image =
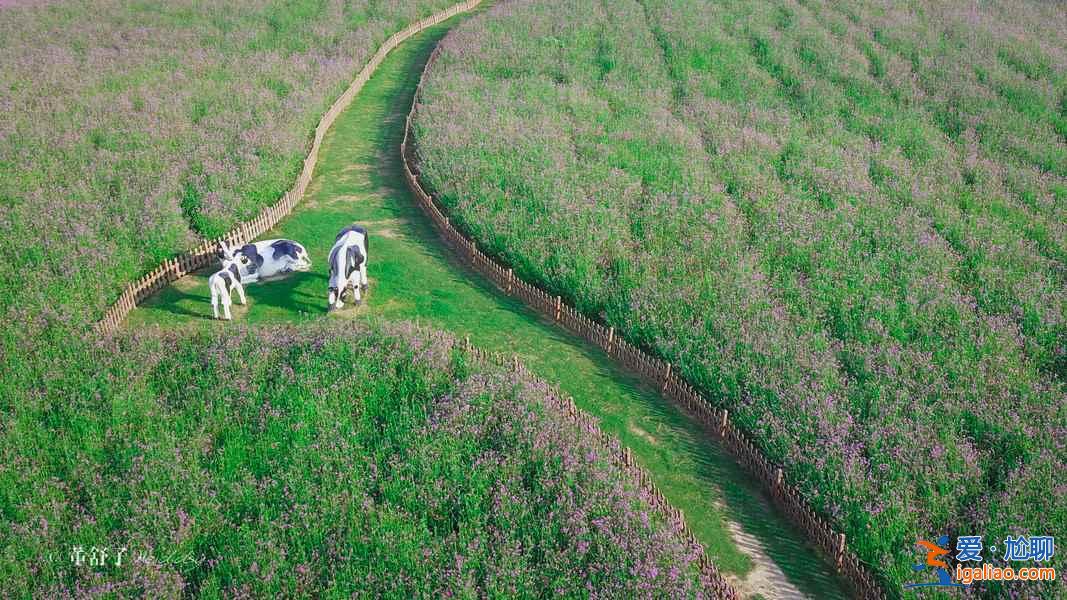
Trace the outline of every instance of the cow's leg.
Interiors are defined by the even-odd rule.
[[[223,295],[222,293],[222,303],[224,319],[231,320],[232,318],[230,307],[232,303],[231,293],[231,289],[227,289]]]
[[[239,297],[239,301],[241,305],[246,305],[246,297],[243,289],[243,285],[239,282],[235,282],[234,285]]]
[[[359,278],[359,273],[355,272],[349,282],[350,287],[351,285],[353,299],[354,303],[358,305],[361,304],[361,292]]]
[[[360,268],[360,276],[362,289],[366,290],[368,286],[367,268],[365,259]]]
[[[210,297],[213,313],[213,319],[219,319],[218,305],[220,300],[218,290],[216,286],[215,275],[208,279],[208,283]]]

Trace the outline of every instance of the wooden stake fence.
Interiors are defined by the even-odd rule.
[[[719,572],[703,550],[702,546],[686,523],[682,512],[671,504],[657,487],[649,473],[636,462],[629,448],[619,446],[614,437],[602,432],[595,418],[578,408],[572,397],[553,394],[545,397],[546,404],[557,410],[569,421],[577,426],[583,433],[593,436],[606,449],[614,464],[618,467],[646,494],[649,504],[666,516],[669,522],[678,529],[687,542],[701,549],[698,566],[709,587],[707,591],[715,598],[723,600],[740,600],[741,596],[725,577]],[[474,360],[507,367],[522,375],[533,376],[515,355],[509,358],[501,354],[488,352],[472,346],[468,336],[464,341],[464,349]]]
[[[411,109],[407,117],[401,150],[405,177],[419,205],[430,219],[441,237],[470,266],[508,294],[519,298],[530,307],[574,334],[601,348],[618,363],[660,390],[663,396],[690,414],[727,448],[765,486],[773,500],[787,516],[830,560],[840,575],[851,587],[855,597],[867,600],[881,600],[887,597],[881,583],[847,546],[845,535],[837,531],[823,518],[811,509],[799,491],[785,481],[784,471],[765,457],[760,450],[730,419],[726,409],[716,408],[673,370],[668,362],[652,357],[620,336],[615,330],[586,317],[561,299],[516,276],[511,269],[500,264],[479,250],[474,240],[468,238],[457,229],[419,182],[411,141],[412,122],[421,97],[425,76],[439,55],[440,45],[431,55],[420,78]]]
[[[276,225],[280,220],[289,215],[304,195],[311,180],[323,138],[336,119],[352,101],[387,55],[402,42],[425,29],[439,24],[458,14],[472,10],[483,0],[467,0],[441,12],[423,19],[392,35],[383,43],[347,88],[331,106],[318,122],[310,149],[302,170],[291,190],[287,192],[274,204],[267,207],[258,215],[249,221],[240,223],[221,238],[206,240],[193,249],[168,260],[127,286],[94,326],[96,334],[107,334],[115,331],[134,308],[147,297],[179,278],[213,262],[220,240],[232,246],[240,246],[256,238]]]
[[[401,149],[406,179],[419,203],[446,242],[476,270],[506,292],[515,296],[545,316],[550,316],[564,328],[602,348],[618,362],[642,378],[661,387],[664,396],[687,410],[723,442],[769,489],[774,500],[815,545],[832,558],[839,572],[851,582],[859,598],[885,599],[884,591],[869,570],[847,547],[845,538],[808,507],[796,488],[785,483],[779,467],[773,466],[749,440],[729,421],[726,409],[716,409],[670,369],[668,364],[648,355],[606,327],[581,314],[572,307],[522,279],[480,251],[473,240],[467,238],[456,229],[418,182],[411,155],[409,141],[412,118],[424,83],[420,77],[414,104],[408,115]],[[361,89],[389,52],[402,42],[425,29],[478,6],[482,0],[468,0],[413,24],[388,38],[319,122],[303,169],[292,189],[250,221],[240,224],[221,238],[206,240],[191,250],[166,261],[155,269],[127,286],[94,326],[96,333],[105,334],[115,331],[137,304],[166,285],[212,262],[219,241],[239,246],[259,236],[288,215],[303,197],[310,182],[325,133]],[[684,516],[664,499],[646,473],[637,467],[628,449],[623,452],[622,464],[637,469],[637,479],[684,528]],[[702,554],[701,562],[722,598],[737,598],[737,593]],[[567,408],[591,432],[602,435],[592,419],[576,408]],[[436,48],[423,72],[423,77],[440,52]],[[573,407],[573,401],[568,398],[567,407]]]

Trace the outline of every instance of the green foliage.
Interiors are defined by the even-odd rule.
[[[403,325],[344,326],[231,330],[224,333],[131,336],[93,347],[76,344],[54,354],[62,368],[39,366],[54,388],[3,407],[0,474],[0,588],[17,596],[97,595],[214,597],[219,595],[417,597],[457,594],[511,595],[532,590],[578,591],[587,584],[627,597],[648,585],[686,597],[700,590],[692,550],[673,526],[647,504],[608,458],[607,449],[541,402],[550,391],[542,382],[478,363],[455,347],[453,338]],[[108,549],[107,565],[88,564],[93,547]],[[87,562],[77,566],[69,557],[80,546]]]
[[[1067,147],[1062,136],[1062,15],[1042,3],[872,3],[636,0],[562,5],[529,0],[511,4],[454,33],[429,81],[416,126],[422,173],[461,225],[515,269],[665,357],[743,424],[822,512],[837,521],[863,560],[881,571],[892,589],[914,577],[912,542],[932,532],[1064,531],[1063,500],[1040,496],[1049,469],[1062,468],[1067,324],[1065,283]],[[550,94],[523,93],[548,81],[558,82]],[[601,78],[604,49],[611,49],[612,71]],[[574,114],[575,98],[583,105],[609,108]],[[548,37],[571,52],[545,52]],[[1006,525],[996,519],[1009,504],[1014,512]]]
[[[332,320],[380,318],[418,321],[465,336],[478,346],[517,354],[531,370],[550,380],[599,421],[601,429],[631,450],[672,504],[684,512],[689,526],[719,570],[741,577],[752,572],[753,560],[734,542],[730,524],[739,525],[766,546],[768,555],[798,589],[824,599],[843,596],[823,562],[804,549],[804,539],[763,503],[745,471],[695,423],[598,352],[591,352],[583,341],[565,335],[513,298],[508,298],[453,260],[407,190],[396,149],[402,140],[404,121],[421,67],[450,23],[413,38],[390,54],[326,137],[308,196],[291,216],[264,237],[286,237],[303,241],[314,259],[312,269],[277,284],[248,286],[249,307],[234,306],[236,321],[252,324],[307,323],[323,318],[325,297],[326,257],[336,232],[353,221],[368,226],[372,239],[369,298],[357,309],[347,308],[326,317]],[[164,289],[131,314],[127,325],[134,330],[153,326],[227,328],[229,323],[212,323],[205,272],[200,272]],[[639,274],[624,249],[614,249],[609,265],[620,280],[637,281]],[[578,118],[594,119],[608,112],[607,106],[572,96],[567,107]],[[523,94],[551,93],[551,84],[524,86]],[[585,277],[599,265],[586,261],[571,277]],[[566,248],[556,250],[555,260],[564,264]],[[536,220],[539,213],[533,208],[523,219]],[[630,77],[616,69],[612,76]]]
[[[85,324],[99,317],[125,284],[205,238],[217,237],[280,198],[302,165],[311,131],[324,111],[382,41],[412,21],[452,5],[453,0],[397,0],[349,3],[327,0],[124,2],[21,3],[0,9],[0,110],[0,197],[14,199],[2,220],[16,224],[0,241],[0,252],[9,258],[0,276],[0,314],[8,321],[35,327],[37,321],[20,315],[21,307],[61,303],[64,317]],[[73,245],[93,246],[93,253],[70,256],[71,234],[78,236]],[[55,274],[85,271],[77,286]]]

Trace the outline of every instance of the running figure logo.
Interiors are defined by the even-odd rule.
[[[937,575],[938,582],[905,584],[905,589],[928,587],[965,587],[965,585],[953,582],[947,563],[939,558],[946,555],[950,552],[946,547],[949,542],[949,535],[943,535],[938,538],[937,545],[926,540],[919,540],[915,543],[925,549],[926,553],[925,563],[916,564],[911,567],[916,571],[922,571],[929,567],[933,567]]]

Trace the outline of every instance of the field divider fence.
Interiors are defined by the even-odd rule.
[[[545,404],[556,410],[585,434],[594,437],[600,445],[606,448],[613,464],[623,472],[644,495],[649,504],[664,515],[669,523],[677,529],[688,543],[701,549],[697,562],[701,574],[714,597],[723,600],[740,600],[741,596],[730,582],[718,571],[685,521],[684,514],[670,503],[655,484],[651,476],[635,459],[629,448],[622,446],[615,437],[605,433],[600,429],[596,418],[579,408],[572,397],[554,393],[544,399]],[[476,361],[512,369],[518,375],[536,377],[520,360],[517,355],[510,356],[473,346],[468,336],[463,342],[463,350]]]
[[[292,188],[273,204],[266,207],[256,216],[248,221],[238,223],[230,232],[216,239],[205,240],[192,249],[166,260],[154,269],[126,286],[112,305],[105,310],[102,316],[93,326],[95,334],[108,334],[117,330],[131,311],[146,298],[187,274],[206,266],[214,260],[219,243],[223,241],[232,246],[239,246],[249,242],[272,228],[290,213],[304,196],[311,181],[321,145],[326,133],[340,114],[345,110],[388,54],[402,42],[426,29],[437,25],[461,13],[472,10],[481,4],[483,0],[466,0],[438,13],[424,18],[393,34],[383,42],[345,90],[322,116],[316,128],[309,152],[304,161],[303,168]]]
[[[882,584],[869,567],[848,548],[845,534],[837,531],[830,522],[811,508],[798,488],[786,481],[783,468],[765,457],[757,445],[730,419],[728,410],[713,405],[665,361],[652,356],[628,341],[615,330],[588,317],[564,301],[561,296],[551,294],[515,275],[513,270],[481,251],[476,242],[458,229],[420,182],[412,140],[412,124],[421,100],[425,78],[440,54],[440,44],[432,53],[424,68],[406,121],[401,150],[404,176],[419,206],[428,217],[441,237],[463,261],[506,293],[517,298],[544,317],[555,322],[564,329],[602,349],[619,364],[660,391],[661,395],[693,417],[712,437],[717,439],[765,488],[772,500],[795,526],[807,536],[809,542],[824,554],[857,599],[882,600],[888,597]],[[733,598],[736,592],[705,557],[710,578],[730,588],[722,597]],[[642,485],[655,491],[657,502],[670,506],[642,470]]]

